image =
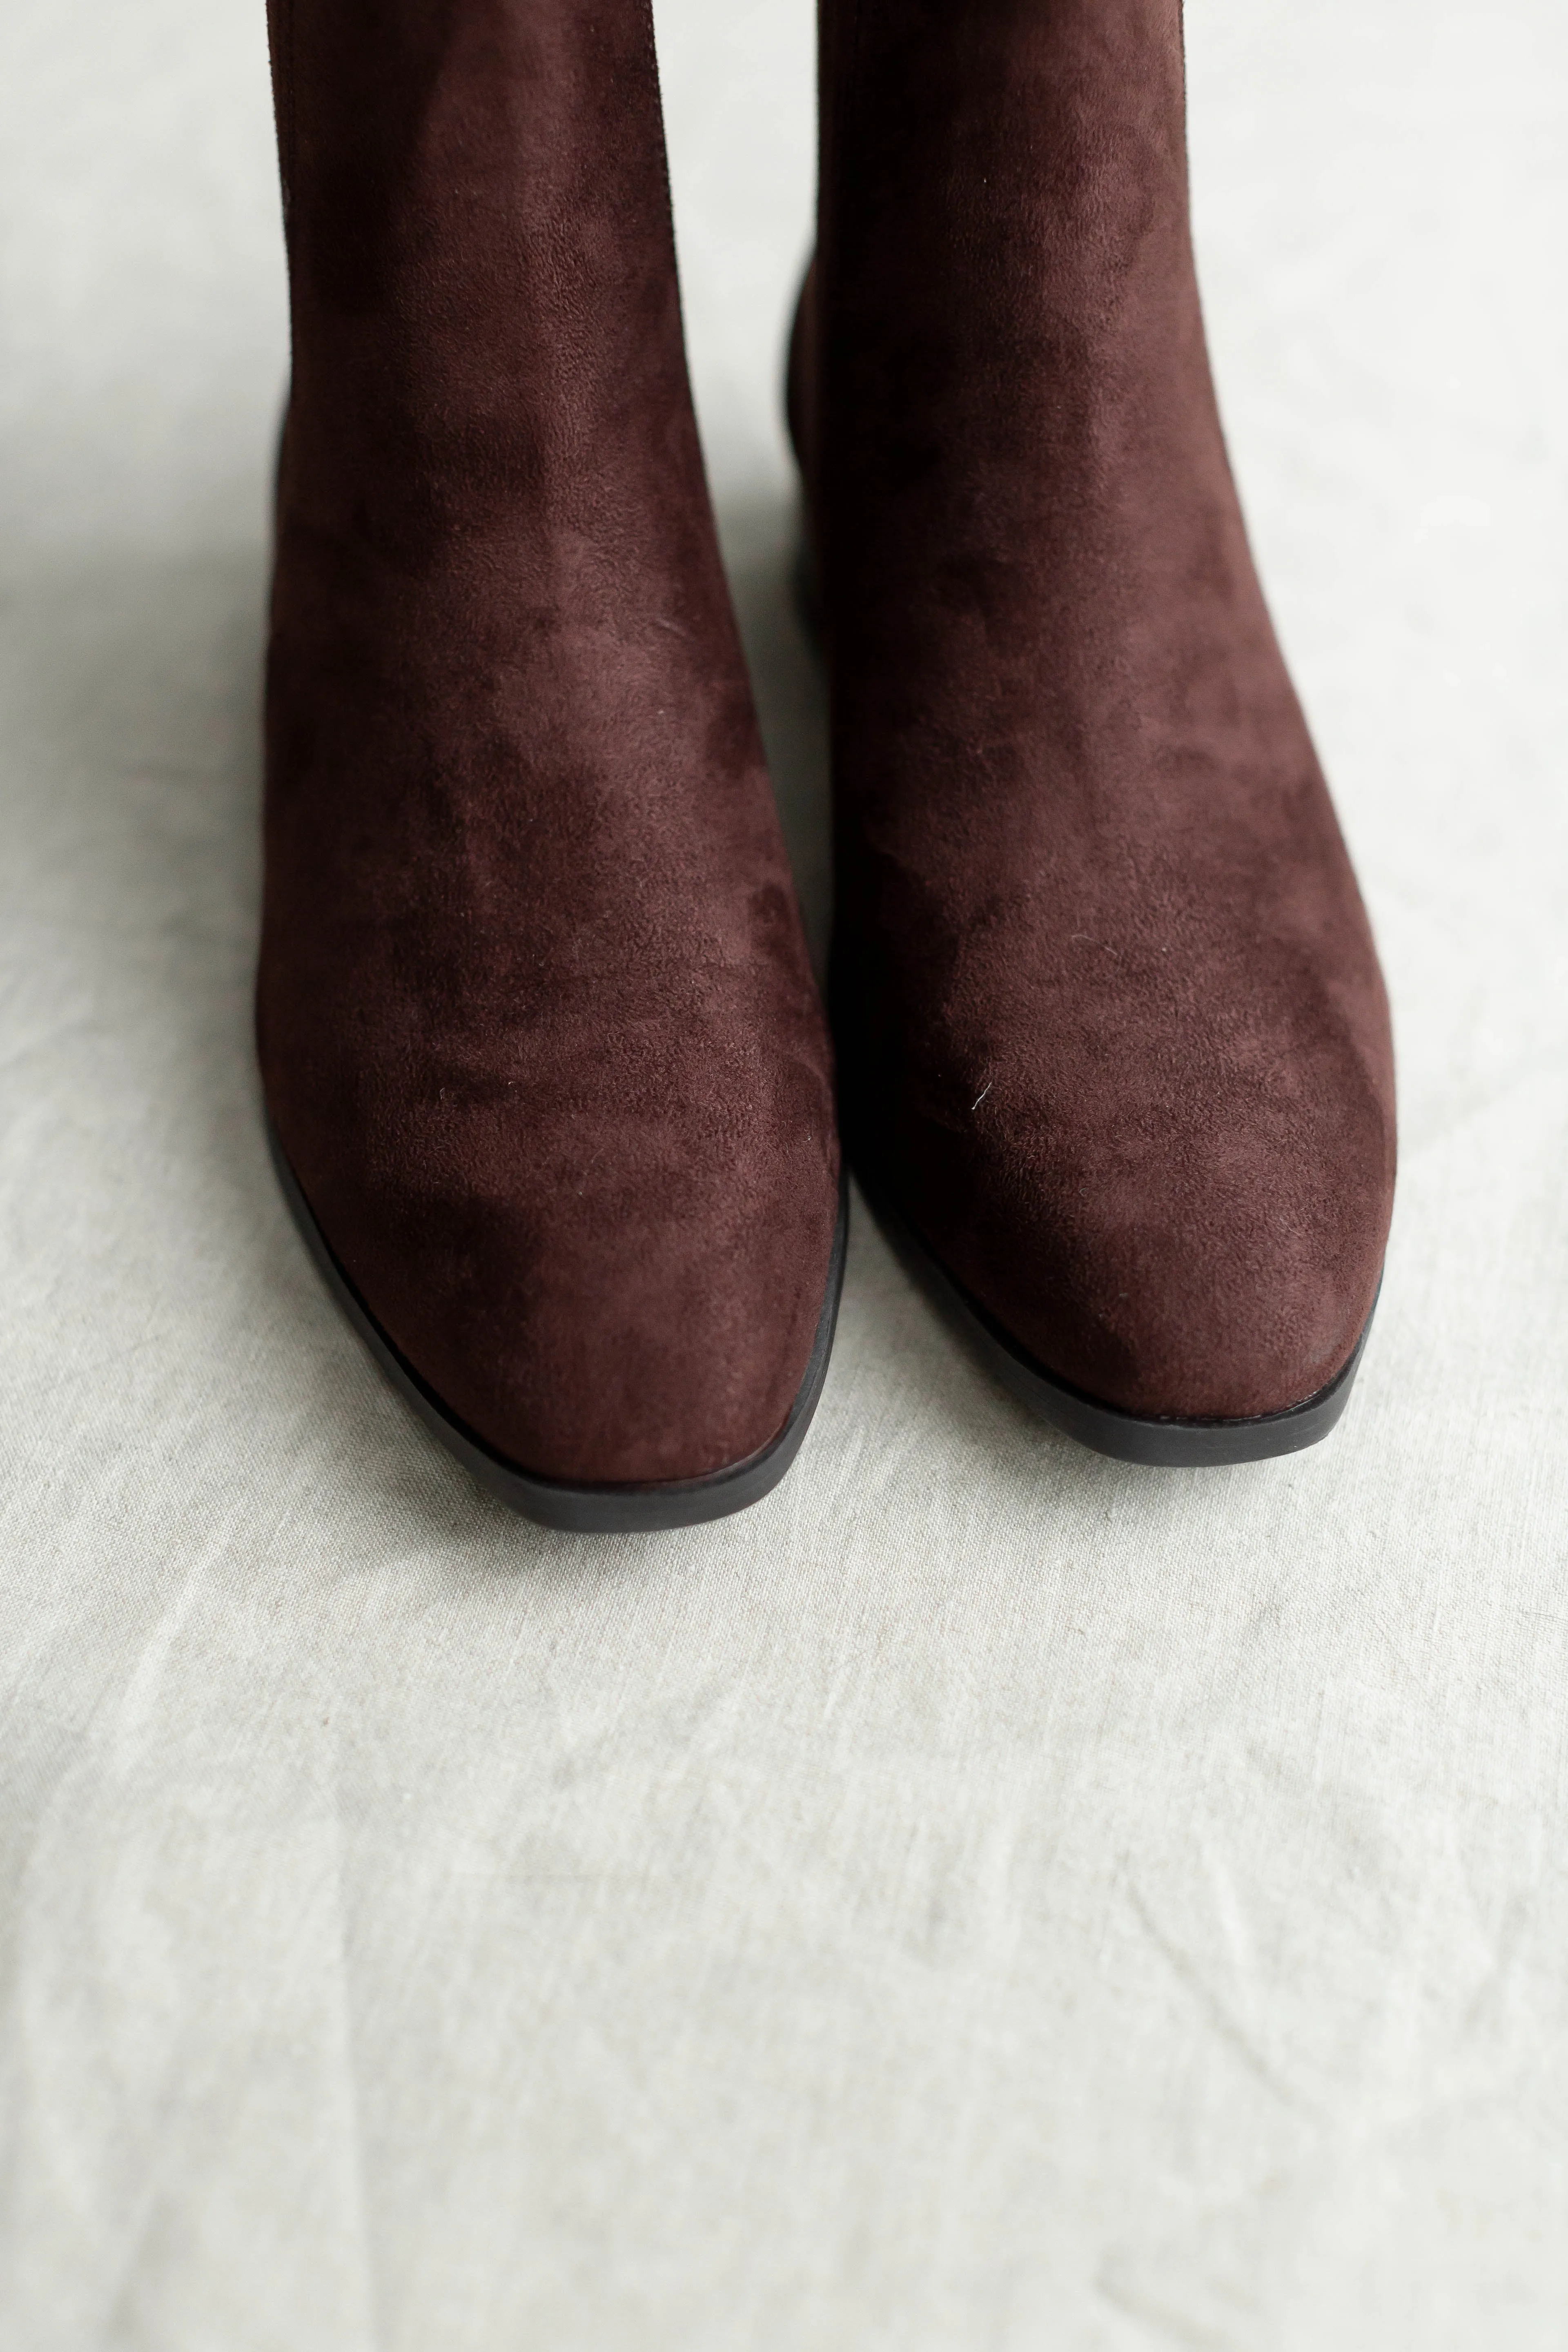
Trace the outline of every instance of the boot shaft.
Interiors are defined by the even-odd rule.
[[[1042,438],[1083,477],[1142,434],[1163,438],[1212,404],[1190,238],[1181,0],[822,0],[818,418],[854,420],[835,469],[847,496],[865,466],[867,428],[909,437],[898,462],[908,472],[937,456],[929,437],[961,440],[973,467],[1016,457],[1042,483]]]
[[[593,8],[556,0],[268,0],[294,339],[291,414],[285,459],[285,500],[330,530],[419,509],[431,530],[523,515],[591,534],[596,509],[617,479],[670,475],[672,488],[706,509],[686,373],[651,17],[647,0],[615,0]]]
[[[1083,671],[1085,693],[1103,701],[1143,658],[1144,614],[1203,583],[1238,608],[1258,643],[1267,638],[1215,404],[1190,236],[1181,0],[822,0],[822,212],[813,307],[800,334],[795,407],[814,488],[825,596],[837,638],[878,637],[891,666],[919,676],[933,657],[917,625],[922,614],[945,644],[950,604],[971,608],[1030,666],[1049,637],[1056,675]],[[1073,614],[1097,612],[1092,661]]]
[[[1186,225],[1185,87],[1182,0],[818,0],[822,201],[833,233],[887,224],[912,201],[942,204],[957,236],[979,240],[971,258],[982,260],[1000,223],[1015,214],[1055,267],[1071,263],[1087,279],[1124,261],[1127,247],[1154,236],[1184,241]]]

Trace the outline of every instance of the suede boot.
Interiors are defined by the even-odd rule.
[[[1360,896],[1253,570],[1212,392],[1190,242],[1180,0],[823,0],[820,239],[792,348],[791,417],[804,467],[831,673],[838,897],[832,988],[846,1141],[872,1199],[944,1304],[1017,1393],[1089,1444],[1139,1461],[1230,1461],[1290,1450],[1323,1434],[1343,1403],[1377,1293],[1390,1215],[1394,1146],[1392,1058],[1384,992]]]
[[[354,1321],[416,1408],[492,1488],[543,1521],[587,1529],[668,1526],[715,1517],[766,1492],[791,1458],[822,1385],[844,1238],[829,1055],[717,547],[686,376],[650,16],[646,0],[273,0],[270,21],[291,288],[294,374],[281,450],[267,719],[266,889],[258,991],[259,1053],[282,1181],[320,1263]]]

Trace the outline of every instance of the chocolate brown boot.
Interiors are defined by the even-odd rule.
[[[283,1184],[320,1262],[357,1326],[417,1410],[491,1487],[544,1522],[581,1528],[664,1528],[716,1517],[767,1492],[794,1455],[823,1381],[841,1272],[842,1219],[829,1055],[721,565],[688,389],[647,0],[274,0],[271,26],[291,285],[294,369],[281,459],[267,725],[266,892],[258,993],[259,1053]]]
[[[821,243],[795,339],[791,409],[809,488],[832,682],[838,893],[833,989],[846,1140],[873,1201],[1002,1377],[1048,1418],[1108,1454],[1163,1463],[1228,1462],[1292,1450],[1325,1433],[1344,1403],[1379,1286],[1394,1172],[1392,1058],[1384,993],[1361,898],[1253,570],[1212,392],[1189,236],[1180,0],[823,0]]]

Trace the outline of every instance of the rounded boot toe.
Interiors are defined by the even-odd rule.
[[[628,1148],[619,1175],[588,1167],[573,1184],[539,1155],[527,1162],[510,1133],[488,1136],[489,1149],[435,1153],[408,1135],[301,1168],[279,1139],[308,1215],[373,1328],[445,1420],[504,1466],[532,1479],[579,1486],[641,1486],[705,1479],[750,1460],[780,1435],[805,1381],[837,1266],[837,1167],[831,1132],[797,1124],[775,1147],[755,1149],[726,1165],[693,1153],[651,1171]]]
[[[499,1234],[475,1260],[477,1278],[458,1297],[447,1293],[447,1317],[438,1328],[426,1313],[422,1354],[426,1377],[457,1415],[503,1460],[542,1480],[588,1486],[655,1485],[706,1479],[750,1460],[779,1436],[803,1388],[825,1305],[832,1248],[832,1223],[805,1234],[777,1225],[725,1236],[681,1228],[586,1252],[562,1245],[538,1258]]]
[[[1100,1402],[1140,1416],[1198,1421],[1254,1419],[1299,1407],[1331,1383],[1353,1354],[1375,1303],[1386,1241],[1392,1139],[1377,1095],[1351,1073],[1342,1089],[1317,1097],[1314,1117],[1267,1120],[1238,1087],[1231,1097],[1173,1102],[1165,1118],[1082,1144],[1063,1110],[997,1123],[966,1171],[964,1205],[947,1239],[927,1233],[937,1255],[1014,1341],[1047,1373]]]

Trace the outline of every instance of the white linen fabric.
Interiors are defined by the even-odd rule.
[[[11,0],[0,21],[4,696],[0,730],[0,2345],[18,2352],[1562,2352],[1568,2340],[1568,722],[1563,540],[1568,469],[1568,16],[1559,0],[1193,0],[1189,27],[1198,232],[1223,399],[1267,577],[1386,955],[1402,1063],[1403,1184],[1382,1310],[1347,1422],[1325,1448],[1272,1466],[1163,1475],[1108,1465],[1029,1423],[948,1340],[861,1213],[826,1399],[795,1473],[763,1507],[707,1532],[605,1541],[541,1534],[483,1499],[386,1390],[308,1266],[267,1168],[249,1045],[266,485],[287,342],[259,0]],[[776,388],[784,312],[810,235],[809,0],[663,0],[659,18],[690,336],[711,467],[782,798],[819,941],[826,916],[823,699],[785,587],[795,521]]]

